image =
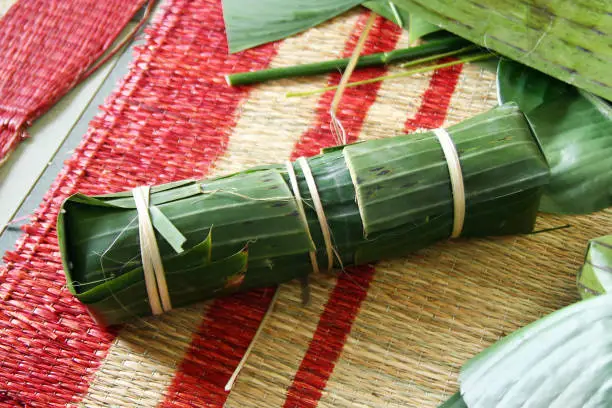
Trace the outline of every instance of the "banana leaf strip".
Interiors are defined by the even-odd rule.
[[[565,408],[581,408],[585,407],[600,408],[609,407],[612,400],[612,387],[610,381],[612,377],[612,296],[608,294],[579,302],[555,312],[505,337],[466,363],[461,370],[459,379],[462,398],[469,408],[512,408],[561,406]]]
[[[578,214],[591,212],[612,206],[612,108],[607,102],[596,96],[578,89],[525,66],[512,61],[501,60],[498,69],[498,91],[500,103],[515,102],[526,115],[549,163],[551,170],[551,180],[542,199],[540,210],[546,212]]]
[[[584,299],[608,293],[612,293],[612,235],[601,237],[589,241],[584,263],[579,272],[577,278],[577,282],[579,293]]]
[[[307,219],[301,218],[285,165],[267,166],[211,180],[188,181],[151,188],[151,204],[175,227],[176,231],[155,225],[156,235],[173,306],[178,307],[202,300],[258,287],[264,287],[307,276],[313,269],[309,253],[315,250],[317,262],[323,269],[327,267],[327,251],[311,195],[300,165],[293,164]],[[308,160],[332,236],[335,255],[334,267],[368,263],[387,257],[397,257],[449,237],[453,226],[453,203],[448,166],[436,136],[430,132],[363,142],[329,150]],[[473,237],[532,232],[542,191],[549,179],[549,169],[525,118],[515,104],[506,104],[449,128],[460,158],[466,194],[466,215],[462,237]],[[151,314],[145,286],[140,254],[137,212],[130,191],[103,196],[89,197],[77,194],[65,200],[58,218],[58,238],[69,289],[102,324],[111,325]]]

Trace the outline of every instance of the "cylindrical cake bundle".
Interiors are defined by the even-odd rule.
[[[110,325],[239,291],[279,284],[293,279],[306,277],[313,271],[367,263],[384,258],[400,256],[449,237],[459,227],[458,236],[469,237],[524,233],[532,231],[543,186],[548,183],[549,169],[525,118],[515,105],[509,103],[442,131],[451,137],[461,168],[450,166],[438,131],[387,138],[327,149],[317,156],[292,163],[260,167],[216,179],[179,182],[122,193],[92,197],[76,194],[65,201],[58,220],[60,246],[69,288],[102,324]],[[462,178],[461,185],[451,182],[452,177]],[[456,214],[461,205],[465,216]]]

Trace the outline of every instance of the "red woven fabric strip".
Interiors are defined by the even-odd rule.
[[[137,185],[162,183],[176,180],[203,176],[217,157],[223,153],[230,133],[236,122],[237,108],[248,95],[249,88],[234,88],[226,86],[223,73],[265,68],[276,51],[275,46],[266,46],[235,56],[228,56],[220,4],[215,0],[172,0],[148,33],[146,45],[138,49],[130,72],[102,108],[100,115],[92,122],[83,142],[68,161],[38,210],[34,221],[28,226],[15,251],[5,254],[6,265],[0,272],[0,404],[15,406],[59,407],[79,399],[87,389],[93,374],[106,354],[115,334],[99,329],[81,305],[65,288],[55,232],[55,219],[62,200],[77,191],[90,194],[124,190]]]
[[[271,293],[252,292],[242,295],[240,302],[233,298],[224,298],[215,300],[195,335],[163,404],[164,407],[182,407],[195,406],[222,407],[229,394],[223,390],[225,385],[249,344],[271,299]],[[344,95],[338,115],[353,142],[360,130],[368,110],[376,96],[381,83],[377,83],[355,88],[348,88]],[[293,152],[293,157],[307,156],[319,153],[321,147],[334,145],[336,142],[329,128],[329,113],[333,92],[328,92],[320,98],[317,109],[318,115],[315,123],[301,138]],[[399,37],[400,31],[397,26],[387,20],[379,18],[372,30],[364,49],[364,53],[388,51],[393,49]],[[345,47],[344,54],[350,55],[355,46],[368,14],[363,14]],[[355,80],[375,77],[384,74],[386,68],[376,68],[355,72]],[[340,78],[339,74],[332,74],[330,78],[330,84],[337,84]]]
[[[424,93],[418,110],[414,117],[408,118],[405,124],[404,130],[407,134],[420,128],[429,129],[434,129],[442,126],[446,118],[451,99],[459,80],[463,65],[459,64],[434,71],[427,90]],[[446,62],[453,61],[453,58],[442,59],[442,62]]]
[[[81,75],[102,55],[146,0],[21,0],[16,3],[0,21],[0,107],[0,163],[25,134],[25,129],[77,83]]]
[[[346,273],[341,274],[330,296],[316,329],[314,336],[295,376],[284,404],[284,408],[313,408],[317,406],[325,388],[326,384],[343,349],[346,339],[350,332],[355,318],[361,306],[367,295],[367,291],[376,270],[371,265],[357,268],[349,268]]]

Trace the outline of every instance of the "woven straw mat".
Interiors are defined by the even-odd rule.
[[[21,0],[15,2],[0,1],[0,13],[4,15],[0,20],[0,67],[0,166],[4,163],[14,148],[27,136],[26,129],[36,119],[50,108],[55,102],[89,74],[88,68],[97,60],[112,43],[132,17],[141,7],[145,0]]]
[[[302,98],[285,98],[285,92],[312,89],[339,82],[338,74],[238,88],[227,87],[223,74],[323,60],[350,54],[368,16],[366,11],[355,10],[296,37],[235,55],[228,56],[219,0],[172,0],[164,5],[148,32],[146,44],[137,50],[131,69],[104,106],[54,184],[13,252],[5,254],[6,268],[0,272],[0,406],[171,407],[435,407],[458,389],[457,372],[464,362],[496,340],[554,310],[576,301],[575,274],[581,263],[587,240],[612,231],[611,211],[580,217],[540,216],[537,229],[571,224],[571,228],[533,235],[446,241],[403,258],[384,260],[375,265],[351,269],[351,274],[313,276],[311,305],[301,307],[299,283],[282,285],[280,298],[232,392],[222,390],[254,334],[271,298],[272,290],[259,290],[203,303],[107,331],[95,325],[80,304],[65,290],[55,231],[55,218],[62,199],[78,191],[89,194],[124,190],[139,185],[224,174],[254,166],[314,154],[335,141],[328,127],[331,93]],[[346,90],[338,114],[351,140],[387,137],[416,130],[450,125],[496,106],[494,75],[473,64]],[[364,50],[369,53],[407,46],[408,37],[390,22],[378,18]],[[356,72],[355,79],[364,79],[400,70],[392,66]]]

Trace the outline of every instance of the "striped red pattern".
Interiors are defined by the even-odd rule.
[[[350,268],[340,275],[321,316],[315,333],[307,351],[295,376],[284,404],[284,408],[316,407],[322,395],[328,380],[341,353],[354,321],[365,298],[375,270],[371,265],[355,268]]]
[[[212,0],[173,0],[149,32],[146,45],[137,52],[134,66],[93,123],[82,144],[65,166],[15,251],[6,255],[7,266],[0,271],[0,332],[6,340],[0,343],[0,383],[7,386],[0,393],[0,405],[60,406],[79,399],[106,353],[115,334],[99,330],[75,300],[64,290],[54,227],[58,206],[66,196],[78,190],[90,194],[119,190],[147,183],[156,183],[201,176],[223,151],[237,118],[239,105],[248,97],[249,88],[234,89],[225,86],[222,75],[228,72],[264,68],[275,54],[276,46],[266,46],[235,56],[228,57],[219,2]],[[227,397],[223,387],[251,339],[271,298],[271,291],[261,290],[213,301],[196,332],[162,406],[222,406]],[[316,406],[337,361],[374,274],[373,267],[353,268],[353,276],[341,275],[328,301],[308,350],[289,390],[285,406]],[[417,115],[406,123],[406,128],[441,126],[461,68],[436,71]],[[357,138],[368,110],[374,101],[380,85],[371,84],[346,90],[338,115],[352,140]],[[295,146],[293,156],[311,155],[336,142],[329,130],[329,107],[333,93],[326,93],[318,101],[316,121]],[[366,45],[366,53],[394,49],[400,31],[390,22],[379,19]],[[366,16],[362,16],[357,27],[347,41],[345,55],[352,51]],[[384,74],[384,67],[358,72],[356,78],[363,79]],[[337,83],[339,75],[330,75],[329,84]]]
[[[264,289],[240,294],[214,301],[204,317],[191,343],[161,406],[165,407],[188,408],[196,406],[201,407],[222,407],[230,394],[223,389],[248,346],[263,317],[274,292],[272,289]]]
[[[276,46],[267,46],[236,56],[228,56],[219,2],[206,0],[190,1],[173,0],[148,33],[147,44],[139,49],[130,72],[93,122],[84,140],[55,182],[15,251],[5,255],[6,265],[0,271],[0,401],[11,406],[59,407],[76,400],[87,390],[90,379],[108,350],[115,333],[103,331],[95,325],[84,309],[65,289],[54,227],[59,205],[65,197],[77,191],[92,194],[120,190],[141,184],[157,183],[202,176],[214,159],[223,152],[230,130],[234,127],[237,107],[248,95],[248,88],[235,89],[225,86],[222,74],[234,70],[263,69],[275,54]],[[199,36],[207,41],[192,41]]]
[[[439,69],[434,72],[428,88],[423,95],[421,104],[415,116],[407,119],[404,129],[406,133],[412,132],[420,128],[427,129],[434,129],[442,126],[446,117],[452,96],[459,80],[463,65],[459,64],[444,68]],[[452,57],[441,61],[442,62],[453,61]]]
[[[25,129],[77,83],[88,69],[112,43],[146,0],[109,0],[105,1],[89,0],[20,0],[0,19],[0,105],[0,163],[25,135]]]

